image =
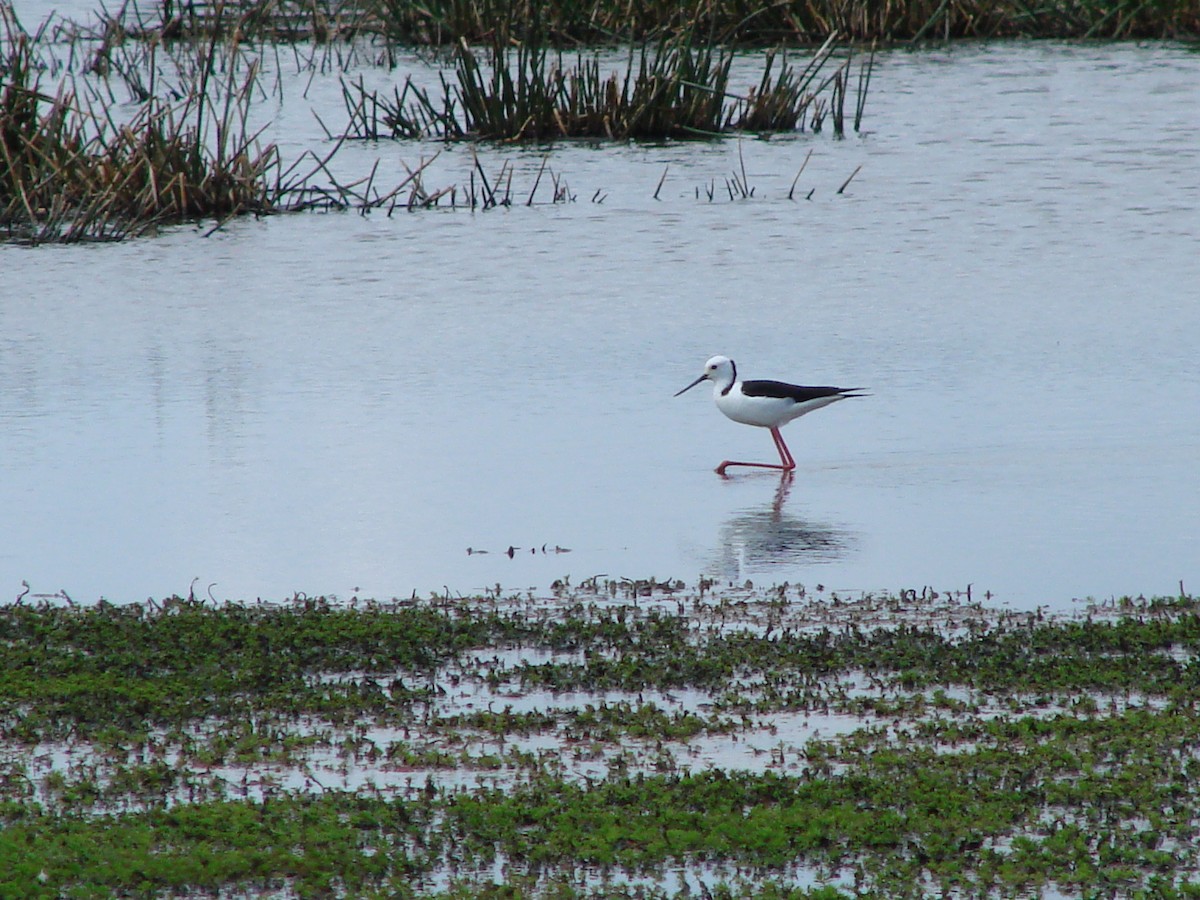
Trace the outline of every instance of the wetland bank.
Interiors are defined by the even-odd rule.
[[[835,48],[792,129],[709,138],[545,140],[544,128],[605,119],[596,106],[560,104],[536,121],[446,48],[465,36],[486,62],[491,32],[469,29],[484,4],[425,7],[435,18],[345,16],[319,5],[214,29],[202,5],[131,8],[120,29],[90,6],[3,59],[3,151],[24,178],[3,199],[11,241],[0,245],[0,576],[11,600],[0,607],[0,896],[480,897],[1193,896],[1200,892],[1196,710],[1198,489],[1200,409],[1197,195],[1200,61],[1187,43],[1027,42],[895,45],[916,37],[1058,34],[1164,38],[1194,32],[1194,4],[804,5],[815,21],[709,3],[703,29],[743,28],[735,53],[663,57],[685,103],[658,121],[700,130],[737,126],[773,108],[747,97],[788,97],[829,27],[883,44]],[[713,352],[732,353],[750,373],[871,386],[876,399],[788,434],[800,466],[795,479],[712,476],[722,456],[757,459],[761,436],[719,423],[709,404],[673,405],[669,395]],[[672,19],[562,57],[586,94],[607,102],[609,73],[640,72],[637,42],[668,46],[682,24]],[[467,142],[440,114],[468,99],[525,141]],[[544,5],[555,41],[612,32],[599,7]],[[47,188],[54,172],[107,178],[90,201]],[[554,95],[558,54],[519,58],[508,59]],[[727,70],[732,98],[681,84]],[[817,45],[780,52],[763,78],[781,28]],[[642,114],[621,77],[610,112]],[[45,5],[14,5],[33,38]],[[688,582],[595,573],[689,573]],[[891,594],[878,585],[938,584]]]

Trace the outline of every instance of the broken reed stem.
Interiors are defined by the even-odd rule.
[[[549,154],[543,154],[541,165],[525,206],[532,206],[534,197],[548,162]]]
[[[847,179],[842,184],[838,189],[836,193],[841,195],[849,184],[862,168],[861,163],[853,171]]]
[[[664,170],[660,178],[655,191],[652,198],[657,201],[659,199],[660,192],[665,182],[669,169],[669,165],[664,167]]]
[[[485,209],[495,205],[494,191],[492,190],[474,149],[472,147],[472,157],[474,168],[478,173],[480,178],[482,187],[481,190],[482,208]]]
[[[363,194],[364,202],[360,207],[360,214],[364,214],[370,205],[369,199],[379,165],[379,159],[377,158],[374,163],[370,172]]]
[[[914,44],[919,43],[932,28],[937,21],[945,12],[949,4],[949,0],[940,0],[939,5],[912,37],[910,42]]]
[[[511,205],[511,192],[513,176],[513,167],[506,161],[504,165],[508,166],[508,176],[507,180],[504,200],[502,201],[503,205],[507,206]],[[503,179],[503,170],[502,168],[501,179]]]
[[[792,183],[787,196],[789,200],[793,200],[796,186],[803,172],[812,156],[813,150],[810,148]]]
[[[874,42],[866,60],[860,66],[856,100],[856,108],[854,122],[854,129],[856,133],[860,131],[861,121],[865,107],[867,93],[873,71],[876,49]]]

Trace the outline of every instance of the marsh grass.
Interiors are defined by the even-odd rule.
[[[965,38],[1189,38],[1200,34],[1200,10],[1192,0],[959,0],[788,0],[752,6],[738,0],[657,0],[634,4],[605,0],[552,0],[546,3],[511,0],[320,0],[146,0],[98,12],[102,27],[111,35],[152,42],[204,39],[214,36],[248,41],[333,43],[371,35],[396,44],[453,47],[463,42],[486,45],[497,33],[520,34],[536,20],[541,41],[554,48],[652,42],[699,33],[710,43],[734,46],[818,45],[835,32],[851,41],[892,43]]]
[[[545,162],[532,185],[515,183],[512,165],[487,173],[476,157],[459,183],[431,185],[427,157],[398,177],[381,175],[379,163],[358,177],[337,176],[332,161],[347,140],[393,138],[516,141],[580,136],[619,139],[708,136],[736,131],[821,129],[832,111],[835,130],[840,133],[851,59],[835,61],[832,39],[801,66],[791,64],[785,51],[768,52],[760,81],[742,96],[729,93],[733,51],[671,39],[630,49],[622,71],[607,71],[598,54],[579,54],[572,69],[558,50],[512,40],[493,42],[488,59],[464,44],[457,52],[453,74],[442,74],[440,98],[408,81],[388,94],[366,90],[363,79],[341,84],[349,124],[320,151],[307,150],[288,165],[251,123],[260,100],[283,101],[281,80],[264,80],[261,54],[235,35],[176,42],[133,41],[112,21],[99,33],[67,35],[66,54],[45,52],[56,37],[26,33],[8,7],[0,7],[0,236],[27,243],[119,240],[183,222],[214,221],[209,233],[235,217],[314,209],[394,212],[447,206],[475,209],[574,201],[577,196],[562,175]],[[297,55],[297,67],[325,71],[331,60]],[[601,188],[590,194],[593,203],[603,203],[608,193]]]
[[[366,89],[362,80],[342,85],[349,122],[346,135],[358,139],[437,137],[444,140],[542,141],[556,138],[655,139],[710,137],[735,131],[764,133],[821,128],[830,115],[835,136],[845,132],[844,111],[852,59],[834,63],[835,43],[831,37],[800,67],[791,64],[785,51],[768,50],[759,82],[743,95],[731,94],[730,81],[735,54],[729,49],[678,38],[630,48],[623,70],[610,71],[597,55],[578,55],[573,65],[567,63],[562,52],[497,35],[490,45],[486,61],[464,42],[456,51],[453,81],[442,75],[440,98],[409,80],[388,94]],[[859,130],[873,53],[861,63],[853,128]],[[822,79],[823,70],[833,67],[833,73]]]
[[[433,0],[419,5],[397,0],[366,0],[362,7],[380,30],[399,41],[440,45],[485,41],[497,30],[518,30],[534,13],[540,17],[547,40],[558,46],[652,40],[692,33],[708,35],[716,43],[770,46],[782,43],[817,44],[835,32],[853,41],[917,41],[927,39],[1022,37],[1165,38],[1200,34],[1200,10],[1192,0],[999,0],[881,0],[804,0],[748,5],[737,0],[692,0],[682,3],[659,0],[636,4],[617,3],[612,0],[560,0],[534,5],[521,0]]]
[[[0,8],[4,53],[0,91],[0,227],[8,237],[35,242],[116,239],[161,225],[202,217],[224,218],[243,213],[263,213],[273,208],[272,174],[279,169],[279,154],[273,144],[261,148],[247,124],[250,95],[258,75],[255,64],[217,74],[215,41],[199,46],[194,77],[184,98],[171,104],[150,96],[126,122],[112,118],[112,104],[72,89],[71,81],[62,81],[51,93],[43,85],[35,35],[26,34],[7,8]]]
[[[286,167],[275,144],[260,141],[261,131],[250,125],[253,105],[271,90],[261,76],[261,58],[235,39],[221,39],[215,32],[204,40],[167,45],[132,43],[118,37],[69,43],[69,62],[42,55],[50,38],[43,30],[27,34],[9,7],[0,5],[0,236],[11,241],[34,243],[120,240],[184,222],[216,221],[209,233],[234,217],[313,209],[395,210],[435,206],[451,188],[429,188],[424,183],[425,161],[388,188],[376,181],[377,169],[356,180],[336,179],[329,166],[341,143],[322,155],[308,151]],[[123,84],[129,99],[118,96]]]
[[[336,40],[351,40],[365,31],[377,30],[370,26],[374,20],[361,4],[334,0],[155,0],[151,2],[123,4],[114,13],[103,7],[97,11],[101,29],[117,38],[157,42],[207,40],[212,38],[287,43],[306,41],[321,43]]]

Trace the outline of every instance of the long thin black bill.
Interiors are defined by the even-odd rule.
[[[673,396],[677,397],[689,390],[707,378],[707,375],[702,375],[683,389],[678,392]]]

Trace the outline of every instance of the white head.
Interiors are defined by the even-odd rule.
[[[734,362],[726,357],[718,355],[710,358],[705,364],[704,371],[702,375],[674,396],[678,396],[703,381],[707,380],[712,381],[717,390],[723,390],[734,384],[736,380],[736,366]]]

